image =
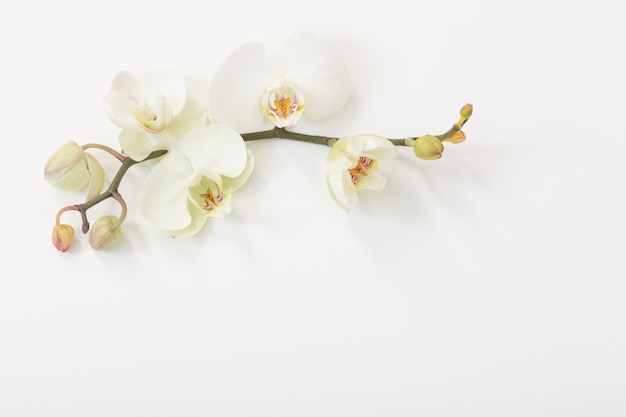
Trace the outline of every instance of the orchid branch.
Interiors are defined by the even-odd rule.
[[[90,232],[90,224],[86,212],[92,207],[109,198],[115,199],[121,205],[121,213],[119,217],[111,215],[99,218],[95,223],[89,237],[90,244],[95,249],[102,249],[114,243],[120,237],[120,227],[127,214],[127,206],[118,189],[127,171],[134,165],[161,157],[166,154],[167,150],[155,150],[142,160],[136,160],[104,145],[91,143],[79,147],[74,142],[65,145],[73,157],[70,161],[71,165],[76,162],[84,150],[93,148],[102,150],[110,154],[120,161],[121,165],[109,186],[105,191],[83,203],[64,207],[57,214],[52,236],[53,245],[60,251],[67,251],[74,236],[74,228],[60,222],[61,215],[67,211],[79,211],[82,221],[82,233]],[[382,141],[386,141],[390,149],[382,145],[383,153],[391,155],[394,146],[406,146],[413,147],[416,156],[423,159],[439,159],[443,150],[442,142],[460,143],[466,139],[461,129],[471,116],[473,109],[471,103],[461,107],[459,120],[445,133],[438,135],[426,135],[401,139],[386,139],[378,137]],[[275,126],[274,129],[240,134],[244,142],[267,139],[285,139],[329,146],[332,154],[338,146],[337,142],[347,140],[337,137],[305,134],[289,131],[282,127]],[[359,157],[356,166],[348,170],[354,185],[368,176],[375,165],[375,161],[367,157]],[[349,211],[349,205],[341,191],[330,187],[333,196],[340,206]],[[209,199],[215,206],[219,203],[209,189],[200,196]],[[345,151],[337,149],[335,155]],[[51,171],[53,175],[55,171],[51,168],[45,172]]]
[[[66,251],[73,240],[74,232],[72,227],[66,224],[61,224],[61,215],[68,211],[77,211],[81,214],[82,224],[81,229],[83,233],[89,232],[90,224],[87,215],[87,211],[92,207],[109,198],[113,198],[120,204],[122,212],[119,218],[108,216],[98,220],[104,220],[110,224],[105,225],[111,230],[116,232],[126,217],[127,207],[125,202],[118,190],[121,182],[130,167],[140,163],[161,157],[168,151],[164,150],[157,150],[152,152],[145,158],[138,161],[123,155],[107,147],[108,152],[113,154],[121,161],[121,165],[108,188],[104,192],[84,203],[67,206],[58,211],[56,218],[56,224],[53,230],[52,239],[54,246],[61,251]],[[98,148],[102,149],[103,147],[92,144],[82,148]],[[103,240],[99,235],[100,241],[96,243],[102,244]],[[104,242],[109,237],[104,236]],[[94,245],[91,238],[90,243]]]
[[[282,127],[274,127],[274,129],[240,134],[245,142],[268,139],[285,139],[309,143],[324,145],[331,147],[339,138],[319,135],[313,135],[289,131]],[[449,130],[442,134],[433,136],[441,142],[446,141],[453,141],[460,136],[461,129],[470,117],[473,109],[471,104],[465,104],[460,111],[460,118]],[[392,139],[387,139],[397,146],[414,146],[414,142],[417,137],[408,137],[410,138]]]
[[[121,196],[118,191],[119,186],[124,176],[130,167],[143,162],[161,157],[168,151],[164,150],[157,150],[150,153],[145,159],[138,161],[134,160],[126,156],[122,156],[122,163],[118,171],[112,180],[109,188],[96,197],[82,204],[75,205],[76,209],[80,212],[83,219],[82,230],[83,234],[89,232],[89,223],[86,217],[87,210],[92,207],[109,198],[113,197],[117,200],[121,199]]]

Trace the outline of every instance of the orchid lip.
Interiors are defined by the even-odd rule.
[[[159,99],[157,103],[129,101],[129,110],[139,125],[150,133],[157,133],[165,129],[169,122],[170,116],[169,107],[163,100]]]
[[[348,169],[351,179],[352,183],[356,186],[359,181],[367,176],[371,168],[375,168],[374,167],[375,160],[364,156],[360,156],[358,160],[356,165],[352,168]]]
[[[303,93],[292,85],[283,83],[276,83],[267,90],[262,99],[262,106],[264,114],[275,126],[280,127],[292,126],[297,123],[304,110],[305,103]]]
[[[188,196],[192,203],[198,208],[208,213],[216,209],[221,208],[227,196],[223,189],[221,178],[214,179],[194,173],[188,179]]]

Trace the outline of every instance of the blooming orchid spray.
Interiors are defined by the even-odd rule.
[[[399,147],[411,147],[416,157],[425,160],[441,159],[445,142],[456,144],[467,139],[462,128],[473,112],[472,104],[461,107],[459,120],[444,134],[392,139],[373,134],[358,133],[341,137],[323,136],[301,133],[293,130],[301,118],[318,121],[335,117],[347,104],[351,89],[347,72],[335,51],[319,37],[309,32],[294,31],[263,42],[257,41],[243,45],[229,54],[210,80],[208,97],[201,97],[188,78],[173,70],[155,71],[140,75],[125,71],[117,74],[103,100],[106,115],[120,130],[118,137],[119,151],[104,144],[67,142],[45,164],[44,177],[52,185],[61,189],[76,191],[86,189],[84,203],[67,206],[58,211],[52,234],[53,245],[63,253],[70,248],[74,237],[74,227],[61,222],[62,215],[70,210],[79,212],[82,220],[81,231],[89,234],[89,243],[96,250],[108,248],[121,238],[121,226],[127,215],[127,204],[118,189],[128,169],[137,164],[152,162],[140,192],[140,211],[148,223],[176,237],[192,236],[198,233],[209,219],[228,215],[234,207],[233,194],[244,185],[252,173],[254,158],[245,142],[267,139],[280,138],[328,146],[326,183],[332,200],[346,212],[358,205],[358,193],[363,190],[382,191],[386,183],[381,162],[396,157]],[[108,214],[98,219],[91,225],[87,215],[89,209],[110,197],[119,203],[120,215]],[[104,169],[92,151],[101,151],[109,154],[120,162],[120,167],[108,184]]]

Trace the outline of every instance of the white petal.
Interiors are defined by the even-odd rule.
[[[124,153],[134,160],[138,161],[142,160],[150,154],[154,147],[153,143],[148,134],[142,131],[129,129],[125,129],[119,134],[118,139]]]
[[[192,78],[186,78],[187,92],[187,99],[184,107],[181,112],[173,117],[168,126],[167,130],[174,138],[179,139],[190,130],[195,127],[206,124],[208,117],[208,81]]]
[[[349,172],[344,171],[343,176],[344,192],[346,196],[348,203],[349,207],[355,207],[358,203],[358,197],[357,192],[352,182]]]
[[[368,175],[360,179],[356,185],[356,189],[361,190],[367,190],[380,191],[385,188],[386,183],[386,179],[382,176],[378,170],[373,170],[368,173]]]
[[[207,217],[224,217],[232,212],[232,190],[224,189],[224,197],[217,208],[213,210],[209,211],[205,211],[204,214]]]
[[[129,93],[131,84],[138,78],[130,71],[122,71],[117,74],[114,78],[111,85],[111,90],[118,91],[125,91]]]
[[[182,138],[180,144],[181,150],[190,160],[194,170],[198,170],[207,168],[212,172],[216,174],[231,177],[236,177],[240,175],[246,166],[247,160],[247,152],[245,144],[241,136],[235,131],[229,127],[224,125],[214,124],[216,125],[207,125],[195,128]]]
[[[156,102],[159,97],[163,98],[169,106],[174,116],[180,113],[185,106],[187,90],[185,80],[182,75],[175,71],[158,71],[148,73],[131,83],[131,95],[138,101]]]
[[[170,133],[170,129],[166,129],[160,132],[148,134],[152,142],[152,150],[163,149],[168,150],[180,142],[180,137],[175,137]]]
[[[363,142],[356,137],[345,137],[340,139],[332,146],[327,159],[328,169],[334,171],[343,171],[355,166],[361,153]]]
[[[251,150],[247,150],[247,161],[246,165],[244,169],[240,175],[234,178],[227,177],[223,177],[223,187],[226,189],[232,189],[232,191],[235,191],[244,185],[244,184],[248,179],[253,169],[254,165],[254,157]]]
[[[198,108],[203,108],[202,112],[206,112],[208,108],[209,92],[209,80],[207,77],[191,76],[185,76],[186,92],[187,90],[185,108],[177,117],[181,117],[184,119],[190,118],[182,114],[182,113],[186,112],[186,107],[191,103],[195,103]]]
[[[304,95],[305,105],[305,115],[309,118],[315,120],[325,119],[337,113],[345,104],[350,94],[350,87],[349,78],[345,69],[339,58],[331,48],[318,37],[308,32],[300,32],[292,33],[284,47],[288,62],[288,69],[285,75],[285,80],[300,89]]]
[[[287,70],[287,58],[284,47],[288,38],[293,33],[300,29],[297,24],[291,20],[287,19],[281,19],[279,20],[274,20],[260,31],[260,38],[263,42],[265,46],[265,71],[273,78],[282,78]]]
[[[180,146],[176,146],[167,153],[160,163],[161,164],[168,169],[171,174],[182,181],[187,181],[188,177],[193,173],[193,167],[190,160],[182,153]]]
[[[111,85],[111,89],[103,98],[103,104],[105,112],[111,121],[118,126],[124,128],[130,128],[136,125],[136,121],[130,112],[128,106],[130,99],[130,85],[136,78],[132,73],[125,71],[116,75]]]
[[[136,120],[128,109],[129,97],[127,93],[115,91],[110,91],[103,97],[103,106],[106,114],[110,121],[119,127],[124,128],[131,128],[137,124]]]
[[[262,98],[271,80],[264,70],[264,59],[265,49],[262,43],[254,42],[242,46],[231,53],[217,70],[210,83],[209,107],[212,115],[218,122],[228,124],[238,132],[242,133],[272,128],[271,124],[263,115],[261,104]]]
[[[172,237],[188,237],[194,235],[201,230],[207,221],[208,217],[201,215],[203,214],[200,209],[197,208],[190,203],[188,205],[188,209],[191,215],[191,221],[188,226],[182,229],[172,231],[171,229],[169,232]]]
[[[145,180],[140,200],[140,209],[142,214],[147,221],[156,227],[170,231],[183,229],[191,223],[192,219],[188,209],[188,201],[185,182],[172,175],[165,165],[161,162],[152,169]]]
[[[206,124],[207,118],[207,107],[203,104],[195,102],[188,102],[184,110],[176,117],[171,120],[167,128],[167,132],[172,135],[172,137],[179,139],[192,129],[199,126]]]
[[[266,50],[265,57],[265,71],[271,79],[282,79],[286,72],[288,67],[287,57],[285,53],[281,42],[281,47],[275,48],[271,48],[272,43],[265,43]]]
[[[381,160],[395,157],[397,154],[397,148],[388,139],[375,135],[359,135],[359,137],[362,142],[362,154],[371,158]]]
[[[327,175],[327,185],[330,193],[334,201],[343,209],[347,212],[349,212],[356,199],[356,192],[351,188],[352,183],[349,179],[349,175],[347,171],[329,171]],[[347,175],[349,184],[345,182]]]

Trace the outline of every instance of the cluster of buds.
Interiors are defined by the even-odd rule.
[[[88,186],[86,201],[93,200],[102,192],[106,179],[104,169],[95,157],[84,150],[90,145],[80,146],[75,142],[71,141],[66,143],[57,150],[47,162],[44,169],[44,179],[55,187],[66,190],[77,191]],[[115,226],[115,222],[110,221],[112,216],[106,216],[96,221],[89,235],[89,242],[94,249],[102,249],[114,243],[119,237],[119,225]],[[67,251],[74,239],[74,230],[72,226],[60,223],[60,217],[63,212],[70,210],[81,210],[81,206],[77,205],[64,208],[60,210],[57,216],[57,224],[53,227],[52,238],[53,245],[61,252]]]
[[[100,250],[105,249],[117,242],[121,236],[121,224],[123,220],[114,215],[106,215],[97,219],[90,228],[88,223],[83,225],[83,232],[89,232],[88,240],[91,247],[96,250]],[[83,210],[80,205],[76,206],[70,206],[63,209],[57,214],[57,222],[53,229],[51,239],[54,247],[61,252],[66,252],[70,247],[73,242],[75,233],[72,225],[60,223],[60,217],[63,212],[70,210],[74,210],[79,211]]]
[[[55,248],[62,252],[67,251],[73,242],[75,234],[72,225],[61,223],[61,215],[68,211],[78,211],[83,219],[82,232],[90,234],[88,240],[91,247],[96,250],[102,250],[114,244],[121,236],[121,225],[126,217],[127,209],[126,203],[117,190],[120,182],[124,174],[130,167],[138,162],[106,146],[97,144],[89,144],[81,146],[71,140],[60,147],[48,160],[44,169],[44,179],[55,187],[66,190],[77,191],[87,187],[85,203],[68,206],[63,208],[57,213],[56,222],[52,232],[51,239]],[[106,180],[106,175],[104,169],[95,157],[84,150],[91,148],[96,148],[109,153],[122,163],[120,169],[107,190],[103,190]],[[88,209],[108,198],[113,198],[121,205],[121,216],[107,215],[99,218],[90,226],[86,213]],[[156,151],[143,160],[152,159],[163,155],[166,151]]]
[[[441,158],[444,150],[443,142],[447,142],[455,144],[461,143],[466,140],[466,135],[461,129],[471,116],[473,111],[473,105],[467,104],[460,109],[460,118],[449,131],[441,135],[425,135],[415,138],[406,138],[405,145],[413,147],[414,153],[418,158],[426,160],[435,160]]]

